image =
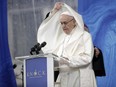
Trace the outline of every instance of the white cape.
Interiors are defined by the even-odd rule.
[[[61,13],[67,11],[69,11],[74,17],[79,27],[78,31],[79,30],[82,34],[84,28],[82,27],[84,27],[83,22],[81,15],[80,15],[76,12],[70,7],[68,5],[64,4],[62,8],[57,12],[54,14],[49,16],[48,18],[43,21],[38,30],[37,37],[38,44],[39,43],[41,43],[45,41],[47,44],[43,49],[42,47],[43,52],[46,53],[50,53],[56,48],[58,47],[56,46],[59,46],[63,40],[65,35],[62,29],[61,30],[61,25],[59,19]]]

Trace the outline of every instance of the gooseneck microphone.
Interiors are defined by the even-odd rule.
[[[33,53],[39,54],[39,52],[43,46],[44,47],[47,43],[45,42],[40,43],[42,44],[37,43],[34,47],[31,48],[30,54],[33,55]]]
[[[44,47],[46,44],[46,42],[42,42],[44,43],[40,43],[42,44],[37,47],[37,51],[40,51],[42,47]]]
[[[38,44],[34,45],[34,47],[32,47],[30,53],[31,55],[36,54],[34,53],[38,50],[37,49],[40,45],[40,43],[36,43]]]

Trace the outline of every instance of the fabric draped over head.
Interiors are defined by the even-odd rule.
[[[67,11],[64,12],[60,14],[62,15],[66,15],[74,17],[73,16],[73,15]]]
[[[48,18],[43,21],[38,30],[37,35],[37,39],[38,43],[41,43],[45,41],[47,44],[43,49],[42,47],[43,52],[46,53],[50,53],[60,45],[63,41],[66,34],[63,32],[60,22],[60,17],[63,12],[67,12],[72,16],[73,16],[76,21],[77,25],[78,28],[76,28],[78,32],[76,37],[74,38],[76,38],[80,37],[83,33],[84,29],[84,25],[83,23],[82,16],[80,15],[76,12],[69,6],[67,4],[63,4],[62,8],[54,14],[51,14]]]

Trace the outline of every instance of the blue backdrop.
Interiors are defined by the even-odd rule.
[[[94,45],[98,47],[102,50],[104,58],[105,67],[106,71],[106,76],[104,77],[97,77],[97,81],[98,87],[116,87],[116,0],[78,0],[78,11],[83,17],[85,22],[89,28],[91,34],[92,34]]]
[[[105,66],[106,72],[106,76],[104,77],[97,77],[97,81],[98,87],[116,87],[116,81],[115,83],[116,77],[116,58],[115,53],[116,55],[116,0],[78,0],[78,11],[83,17],[85,22],[89,28],[91,34],[92,34],[94,45],[95,45],[101,49],[103,53]],[[8,40],[7,23],[7,0],[0,0],[0,87],[16,87],[16,83],[14,73],[13,71],[11,59],[8,46]]]
[[[8,34],[7,30],[8,32],[7,27],[7,0],[0,0],[0,87],[16,87],[16,82],[13,70],[11,59],[8,45]]]

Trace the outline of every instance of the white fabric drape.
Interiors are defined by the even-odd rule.
[[[60,14],[63,12],[68,10],[74,17],[77,22],[79,28],[78,29],[79,33],[80,32],[79,34],[82,34],[83,30],[83,21],[81,15],[78,14],[73,10],[68,5],[64,4],[62,9],[57,12],[53,15],[51,13],[50,17],[49,17],[43,21],[38,30],[37,39],[38,42],[41,43],[45,41],[46,43],[47,41],[47,45],[43,48],[44,53],[48,53],[52,52],[55,47],[56,49],[58,45],[62,43],[60,42],[62,42],[64,37],[65,37],[65,35],[62,30],[61,27],[59,19]]]

